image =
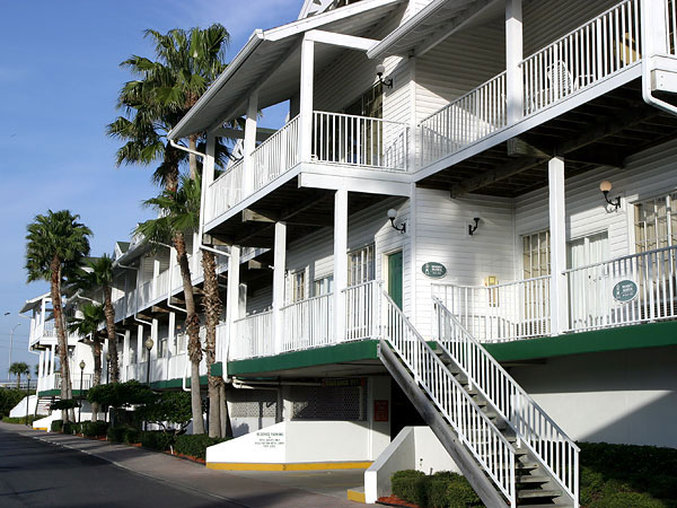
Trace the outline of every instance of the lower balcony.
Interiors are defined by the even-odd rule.
[[[53,372],[55,373],[48,374],[38,379],[38,393],[48,391],[60,391],[61,387],[61,376],[60,372]],[[73,391],[87,390],[92,387],[93,378],[93,374],[89,373],[81,375],[79,373],[71,372],[71,386]]]
[[[668,247],[625,256],[599,263],[570,269],[561,274],[567,286],[567,317],[562,332],[573,333],[668,320],[677,319],[677,247]],[[465,329],[482,342],[501,342],[548,336],[552,334],[551,282],[552,275],[489,286],[467,286],[435,284],[432,293],[457,319]]]

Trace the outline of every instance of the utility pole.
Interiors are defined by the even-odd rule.
[[[10,338],[8,366],[8,380],[9,382],[11,376],[10,371],[12,363],[13,336],[15,331],[17,327],[21,325],[21,323],[17,323],[10,331]],[[5,315],[5,316],[10,314],[8,311]]]

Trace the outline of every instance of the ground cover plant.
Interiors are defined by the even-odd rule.
[[[677,449],[647,446],[619,445],[603,443],[578,443],[581,449],[580,462],[580,502],[582,508],[677,508]],[[465,479],[455,473],[441,472],[431,475],[412,470],[397,471],[392,478],[392,493],[403,500],[416,504],[422,508],[459,508],[484,506]]]

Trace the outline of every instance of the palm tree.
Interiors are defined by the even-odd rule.
[[[110,356],[109,370],[110,376],[110,382],[117,382],[119,378],[119,371],[117,351],[117,340],[115,330],[115,314],[112,302],[113,262],[113,258],[107,254],[105,254],[98,258],[88,260],[84,268],[80,269],[77,273],[76,277],[73,278],[72,287],[77,290],[101,290],[103,297],[103,304],[102,308],[105,315],[106,328],[108,343],[108,352]]]
[[[21,375],[29,373],[29,366],[24,362],[13,362],[10,367],[9,372],[17,376],[17,389],[20,388]]]
[[[55,212],[48,210],[47,215],[37,215],[32,223],[27,226],[26,268],[29,282],[37,280],[49,280],[50,290],[57,333],[61,376],[61,400],[72,399],[72,390],[67,352],[68,348],[61,295],[62,282],[72,276],[90,250],[89,239],[92,231],[79,221],[79,215],[73,215],[68,209]],[[69,415],[66,410],[62,410],[62,418],[65,422],[74,419],[74,411]]]
[[[83,316],[69,319],[68,331],[85,338],[84,342],[88,344],[92,349],[94,361],[94,374],[92,383],[92,387],[100,385],[102,369],[102,341],[105,335],[99,330],[100,325],[108,320],[105,309],[105,305],[99,305],[90,303],[86,303],[79,308]],[[92,421],[96,421],[98,412],[98,404],[92,404]]]
[[[171,240],[175,249],[182,278],[186,311],[185,328],[189,338],[188,353],[191,363],[191,404],[193,415],[193,433],[204,434],[204,425],[202,417],[202,405],[200,392],[199,365],[202,358],[202,351],[199,335],[200,324],[196,308],[188,257],[183,232],[197,229],[199,222],[200,192],[200,178],[191,179],[184,176],[180,180],[180,185],[176,191],[165,190],[158,197],[147,200],[144,204],[158,211],[158,218],[147,221],[138,225],[136,231],[152,242],[164,243]]]
[[[140,78],[126,83],[119,95],[118,105],[128,115],[119,117],[108,126],[108,134],[126,142],[117,152],[117,164],[132,163],[150,164],[156,161],[160,162],[152,178],[169,192],[165,197],[171,199],[178,186],[180,164],[186,160],[185,153],[172,147],[167,140],[166,135],[197,101],[207,88],[225,68],[225,49],[229,41],[229,35],[226,29],[217,23],[203,30],[195,28],[189,31],[174,29],[165,34],[149,29],[145,34],[155,42],[156,61],[135,55],[121,64]],[[205,273],[205,281],[207,325],[207,361],[211,366],[215,357],[215,331],[221,304],[219,297],[214,254],[203,252],[203,266]],[[210,435],[220,435],[220,425],[213,415],[219,414],[218,409],[226,402],[219,397],[220,379],[212,375],[208,368],[210,408],[215,408],[210,414]],[[191,179],[198,176],[198,160],[192,155],[188,158]],[[172,240],[178,252],[185,243],[182,231],[175,231]],[[195,151],[200,137],[196,134],[189,137],[189,147]],[[218,142],[216,153],[221,161],[228,150]]]

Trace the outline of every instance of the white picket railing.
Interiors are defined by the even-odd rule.
[[[245,182],[244,167],[244,158],[234,163],[222,174],[209,185],[207,196],[207,201],[208,205],[205,211],[205,223],[221,215],[241,201],[244,196],[244,186]]]
[[[273,314],[271,310],[265,312],[257,313],[235,321],[235,336],[230,346],[230,360],[238,360],[272,355],[274,351],[273,322]]]
[[[677,317],[677,247],[666,247],[564,271],[567,278],[569,293],[569,321],[570,331],[580,331],[617,326],[623,326],[658,320],[673,319]]]
[[[355,115],[314,111],[312,153],[314,159],[326,163],[345,164],[383,170],[407,171],[408,143],[408,126],[402,123]]]
[[[481,465],[485,472],[507,499],[512,507],[516,506],[515,450],[507,440],[482,411],[472,398],[416,330],[389,296],[383,291],[386,317],[384,331],[384,336],[424,390],[457,434],[459,441],[463,443]]]
[[[381,297],[382,291],[380,281],[370,281],[358,285],[352,286],[342,291],[345,296],[345,340],[359,340],[379,337],[381,320],[380,315],[382,303]]]
[[[71,386],[72,390],[89,390],[92,386],[93,378],[93,374],[90,373],[82,375],[82,384],[81,386],[80,372],[71,372]],[[47,390],[60,390],[61,386],[61,376],[60,372],[56,372],[48,375],[43,378],[42,389]]]
[[[297,116],[263,142],[252,152],[253,168],[253,182],[250,193],[255,192],[280,175],[295,166],[299,161],[298,147],[299,143],[299,116]]]
[[[506,101],[506,73],[504,72],[455,100],[420,123],[421,133],[421,163],[423,167],[447,155],[454,153],[496,131],[507,125]]]
[[[579,495],[579,449],[576,445],[470,333],[461,324],[439,298],[434,298],[437,317],[439,343],[466,376],[470,385],[486,399],[511,426],[519,440],[525,444],[568,494],[577,502]]]
[[[283,338],[282,351],[288,351],[301,350],[335,343],[334,306],[334,294],[328,294],[311,298],[289,304],[281,309],[283,324]]]
[[[613,7],[539,51],[528,57],[521,62],[524,84],[524,115],[530,115],[561,100],[566,97],[611,75],[641,60],[641,40],[639,0],[626,0]]]
[[[462,286],[447,284],[432,284],[433,296],[439,298],[450,311],[471,334],[481,342],[495,342],[550,335],[551,318],[550,299],[550,275],[535,278],[489,286]]]

